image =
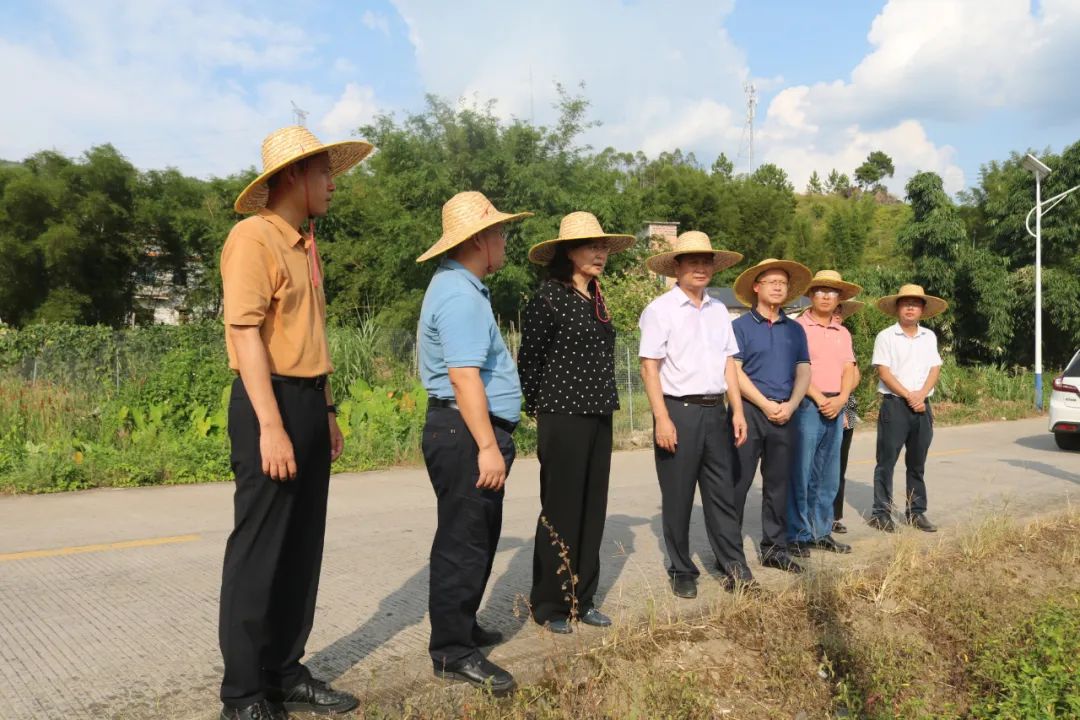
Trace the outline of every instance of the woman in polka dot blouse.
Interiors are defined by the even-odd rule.
[[[619,406],[614,373],[615,333],[598,282],[610,254],[628,249],[636,239],[632,236],[605,233],[592,213],[574,212],[563,218],[558,238],[535,245],[528,254],[531,261],[548,267],[548,278],[525,308],[518,364],[527,413],[537,419],[541,505],[534,550],[533,579],[530,600],[534,620],[557,633],[571,633],[571,619],[602,627],[610,625],[612,621],[592,605],[599,578],[599,550],[605,522],[612,441],[612,414]]]

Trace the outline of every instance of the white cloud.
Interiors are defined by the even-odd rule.
[[[389,36],[390,32],[389,23],[387,17],[383,14],[374,12],[370,10],[366,10],[361,17],[361,21],[364,26],[370,29],[380,32],[385,36]]]
[[[322,120],[319,127],[325,131],[329,137],[337,138],[355,131],[359,126],[372,120],[378,109],[373,89],[367,86],[360,86],[354,83],[348,83],[342,95]]]
[[[925,135],[924,122],[964,122],[978,119],[1002,107],[1022,112],[1039,121],[1075,123],[1080,115],[1080,92],[1070,74],[1080,61],[1080,4],[1072,0],[1043,0],[1040,12],[1033,12],[1028,0],[891,0],[875,19],[867,36],[874,49],[851,71],[850,79],[789,87],[778,93],[769,105],[761,138],[766,148],[765,155],[787,169],[798,187],[804,183],[813,169],[824,172],[833,167],[850,173],[872,150],[881,149],[893,156],[898,175],[888,183],[892,192],[900,194],[907,179],[915,170],[931,170],[941,174],[950,193],[963,189],[965,180],[952,147],[938,147]]]
[[[617,0],[596,0],[586,3],[564,0],[529,4],[482,0],[467,2],[460,12],[448,13],[439,5],[418,0],[393,0],[408,28],[421,78],[428,91],[450,98],[497,99],[496,112],[548,124],[556,119],[557,83],[576,93],[579,81],[586,83],[583,93],[591,103],[590,117],[600,119],[604,126],[588,133],[584,140],[598,146],[612,145],[623,150],[676,148],[714,154],[722,150],[733,153],[742,124],[741,109],[743,80],[749,76],[744,55],[728,38],[723,23],[733,6],[732,0],[696,0],[675,5],[655,0],[628,3]]]

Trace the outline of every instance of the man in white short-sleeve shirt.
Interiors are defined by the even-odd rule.
[[[654,454],[662,498],[662,523],[669,562],[668,571],[675,596],[687,598],[695,597],[698,572],[689,547],[689,527],[696,487],[700,485],[707,536],[727,588],[753,580],[745,558],[735,497],[734,447],[745,440],[746,428],[733,357],[739,351],[726,305],[715,301],[705,292],[714,273],[741,260],[740,253],[713,250],[706,234],[691,230],[678,237],[673,250],[648,257],[647,266],[656,273],[677,278],[677,285],[647,306],[639,321],[641,372],[654,417]],[[732,414],[725,408],[725,395]]]
[[[934,332],[920,325],[919,320],[941,314],[948,306],[944,300],[926,294],[921,286],[910,284],[902,286],[898,294],[882,298],[877,305],[882,312],[897,317],[897,323],[881,331],[876,337],[872,361],[879,375],[878,391],[882,398],[878,421],[877,454],[874,476],[874,503],[870,525],[891,533],[897,528],[893,519],[893,473],[901,449],[906,449],[906,521],[920,530],[933,533],[937,528],[926,518],[927,498],[925,479],[925,462],[933,434],[933,415],[930,401],[942,364]]]

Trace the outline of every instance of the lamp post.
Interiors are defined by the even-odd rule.
[[[1035,269],[1035,405],[1038,410],[1043,410],[1042,373],[1042,333],[1041,270],[1041,216],[1062,201],[1066,196],[1079,189],[1080,185],[1076,186],[1054,196],[1043,203],[1041,197],[1041,181],[1051,172],[1050,168],[1031,154],[1026,154],[1020,164],[1034,175],[1036,184],[1036,203],[1025,219],[1026,230],[1036,240]],[[1034,231],[1029,227],[1032,213],[1036,219]]]

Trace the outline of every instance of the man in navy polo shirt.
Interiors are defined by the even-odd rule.
[[[792,261],[768,259],[741,273],[734,285],[735,296],[751,310],[732,323],[740,352],[734,356],[739,368],[739,387],[743,398],[747,428],[747,440],[736,452],[736,504],[741,528],[745,500],[760,460],[762,475],[762,524],[761,565],[797,573],[803,570],[788,553],[786,531],[786,501],[797,428],[789,422],[808,389],[810,380],[810,359],[805,331],[802,326],[784,315],[783,307],[804,292],[811,275],[807,267]]]
[[[481,655],[478,648],[500,642],[501,634],[480,628],[475,617],[490,574],[501,530],[504,486],[516,453],[512,435],[520,415],[521,391],[517,370],[496,323],[483,278],[499,270],[505,260],[505,225],[532,213],[502,213],[480,192],[461,192],[443,205],[443,235],[417,262],[443,256],[424,296],[418,331],[420,376],[429,397],[422,446],[425,462],[437,501],[438,523],[430,554],[429,611],[432,631],[428,649],[437,677],[463,680],[486,687],[498,696],[514,689],[513,676]]]

